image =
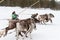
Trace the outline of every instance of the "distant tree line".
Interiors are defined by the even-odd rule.
[[[28,7],[37,1],[39,1],[37,0],[4,0],[1,4],[0,2],[0,6],[17,6],[24,7]],[[55,8],[56,7],[56,3],[55,0],[39,0],[40,1],[38,3],[31,7],[36,8],[42,7],[47,8]]]

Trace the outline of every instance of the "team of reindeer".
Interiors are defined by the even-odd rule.
[[[8,27],[4,28],[1,32],[0,30],[0,37],[5,36],[6,36],[9,30],[15,29],[17,30],[15,30],[17,34],[16,37],[17,35],[17,40],[18,40],[20,34],[21,38],[22,37],[25,35],[25,37],[29,37],[27,36],[29,32],[30,33],[30,35],[34,28],[35,30],[36,28],[36,23],[47,24],[45,23],[50,21],[52,24],[52,19],[50,19],[54,17],[55,16],[51,13],[47,14],[38,15],[38,13],[34,13],[36,14],[32,14],[31,18],[24,19],[20,20],[21,19],[17,20],[9,20],[9,24]],[[24,35],[22,34],[23,32],[24,34]]]

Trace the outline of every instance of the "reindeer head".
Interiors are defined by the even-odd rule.
[[[52,19],[53,17],[55,16],[51,13],[49,14]]]
[[[36,14],[32,14],[31,18],[35,18],[38,14],[37,12]]]

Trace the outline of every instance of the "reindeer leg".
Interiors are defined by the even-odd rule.
[[[24,33],[26,38],[28,38],[26,31],[25,33]]]
[[[23,37],[23,36],[20,31],[19,34],[20,35]]]
[[[5,28],[5,33],[4,38],[6,36],[9,28],[7,28],[9,27]]]
[[[30,39],[32,39],[31,32],[30,34]]]
[[[40,22],[42,25],[42,20]]]
[[[25,35],[25,37],[28,37],[26,31],[22,31]]]
[[[17,36],[16,40],[18,40],[19,36],[19,32],[17,28],[16,29],[16,36]]]
[[[46,24],[44,20],[43,19],[43,23]]]
[[[34,29],[37,30],[35,22],[32,24],[34,25]]]
[[[49,19],[51,23],[52,23],[52,19]]]
[[[14,29],[14,27],[12,28],[6,27],[5,30],[5,35],[3,36],[6,36],[8,31],[12,29]]]

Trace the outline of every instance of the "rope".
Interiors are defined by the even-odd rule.
[[[38,1],[29,6],[30,7],[31,7],[38,3],[40,1],[38,0]],[[28,9],[26,9],[26,8],[19,13],[20,14]]]
[[[31,7],[38,3],[40,1],[38,0],[38,1],[31,5],[29,6]]]
[[[1,20],[12,20],[10,19],[0,19]]]

